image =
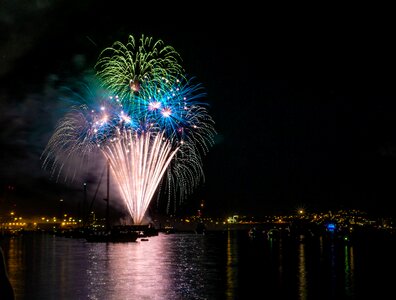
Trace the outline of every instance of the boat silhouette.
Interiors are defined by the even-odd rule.
[[[140,231],[137,230],[136,226],[132,225],[111,225],[110,222],[109,194],[110,186],[110,164],[108,160],[107,165],[107,196],[104,200],[106,201],[106,222],[104,228],[91,228],[87,227],[85,231],[84,236],[87,242],[110,242],[114,243],[119,242],[135,242],[141,235]],[[91,205],[92,208],[92,202]]]
[[[132,226],[122,225],[112,226],[110,230],[93,230],[88,233],[85,237],[87,242],[109,242],[113,243],[120,242],[135,242],[140,235]]]

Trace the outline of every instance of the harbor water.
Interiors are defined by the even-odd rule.
[[[1,239],[1,246],[4,252],[8,274],[17,299],[161,299],[384,299],[394,293],[396,258],[396,244],[392,236],[371,235],[348,241],[324,236],[302,240],[286,237],[250,239],[246,231],[226,230],[203,234],[185,233],[160,234],[143,240],[127,243],[89,243],[82,239],[65,238],[46,233],[34,233]]]

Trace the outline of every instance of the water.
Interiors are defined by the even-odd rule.
[[[372,236],[349,242],[325,237],[319,237],[303,242],[289,238],[251,241],[245,231],[222,231],[207,235],[185,234],[161,234],[146,241],[138,241],[134,243],[88,243],[83,240],[58,237],[47,234],[34,234],[3,240],[1,244],[4,251],[10,279],[18,299],[183,299],[382,299],[393,293],[395,278],[394,272],[396,265],[394,238]]]

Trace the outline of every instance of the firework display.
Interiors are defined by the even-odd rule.
[[[75,177],[77,173],[69,167],[69,162],[79,160],[79,167],[95,153],[101,153],[110,164],[110,168],[123,200],[132,218],[134,224],[141,224],[144,220],[145,213],[155,193],[161,184],[168,193],[168,202],[171,194],[181,201],[191,194],[204,178],[201,158],[213,144],[213,138],[215,134],[214,123],[203,100],[206,95],[200,84],[195,84],[193,79],[187,79],[178,62],[178,54],[171,46],[164,46],[162,41],[153,42],[153,39],[142,36],[139,45],[135,45],[135,39],[131,35],[126,46],[118,42],[103,51],[96,65],[96,74],[101,87],[88,89],[83,93],[71,93],[74,102],[67,113],[60,119],[43,153],[44,167],[49,168],[58,178],[62,172]]]

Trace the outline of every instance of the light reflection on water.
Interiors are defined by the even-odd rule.
[[[25,288],[25,278],[23,275],[26,271],[25,267],[26,265],[24,260],[25,256],[22,252],[21,247],[22,239],[10,239],[9,244],[8,258],[7,262],[8,268],[8,273],[10,276],[10,281],[15,291],[24,290]]]
[[[306,261],[305,254],[305,243],[300,243],[298,251],[299,260],[298,263],[298,273],[299,285],[298,289],[299,293],[299,299],[304,300],[308,299],[307,298],[307,283],[306,264],[305,259]]]
[[[217,256],[216,247],[209,249],[206,244],[207,240],[204,236],[189,234],[178,235],[174,234],[154,236],[147,241],[140,241],[133,243],[88,243],[82,240],[61,238],[48,235],[24,238],[14,238],[10,240],[7,253],[7,263],[10,280],[15,290],[17,299],[195,299],[207,299],[212,296],[215,289],[212,285],[216,285],[221,277],[215,260],[213,256]]]
[[[304,242],[290,238],[250,240],[246,232],[225,231],[207,235],[185,234],[163,234],[135,243],[88,243],[83,240],[63,238],[42,234],[12,238],[1,243],[4,252],[10,279],[15,291],[17,299],[118,299],[273,299],[356,299],[372,293],[374,297],[381,293],[389,292],[393,286],[392,282],[383,271],[385,266],[390,269],[396,268],[395,243],[389,242],[384,248],[379,240],[375,243],[366,241],[353,243],[322,237]]]
[[[173,298],[171,285],[172,277],[168,275],[171,274],[171,261],[166,250],[166,240],[162,237],[151,238],[148,242],[129,243],[121,244],[90,244],[88,251],[88,260],[86,269],[87,281],[87,294],[88,299],[137,299],[138,297],[150,299],[168,299]]]
[[[354,292],[355,286],[354,288],[355,281],[354,274],[355,270],[354,261],[354,253],[353,246],[348,244],[344,246],[345,267],[344,269],[345,271],[345,293],[348,297],[352,297],[356,294]]]
[[[235,299],[236,292],[238,288],[238,246],[237,239],[231,235],[234,233],[232,231],[228,231],[227,236],[227,265],[226,270],[227,280],[226,295],[226,299]]]

